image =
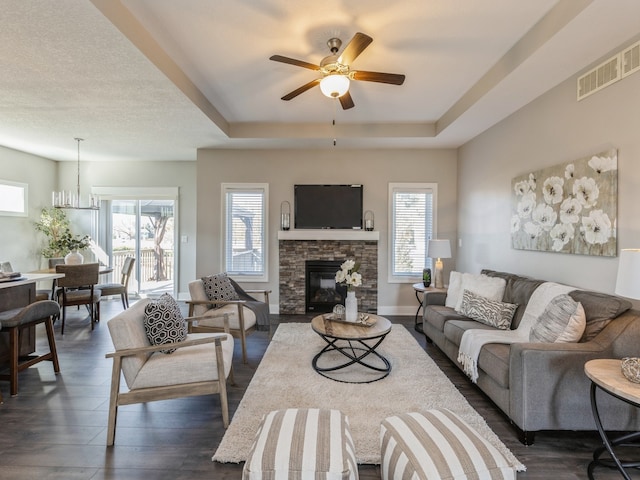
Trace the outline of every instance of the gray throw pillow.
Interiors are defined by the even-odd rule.
[[[184,319],[177,303],[173,297],[165,293],[160,298],[149,303],[145,306],[144,317],[144,326],[147,337],[152,345],[160,345],[183,341],[187,338],[187,325]],[[173,353],[176,349],[167,349],[160,352],[167,354]]]
[[[238,300],[239,297],[229,278],[226,273],[219,274],[203,277],[202,278],[206,295],[210,301],[229,301]]]
[[[577,342],[581,337],[584,331],[586,323],[586,319],[584,309],[580,302],[576,302],[567,294],[562,294],[557,296],[550,301],[546,308],[536,321],[531,330],[529,338],[530,342],[557,343]]]
[[[499,329],[506,330],[510,328],[511,322],[518,305],[488,299],[472,292],[464,289],[460,313],[472,319],[487,325],[495,327]]]

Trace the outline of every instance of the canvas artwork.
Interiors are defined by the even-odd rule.
[[[516,249],[545,251],[600,256],[616,256],[617,248],[616,222],[617,214],[617,149],[612,149],[585,158],[521,175],[512,180],[512,204],[511,231],[512,247]]]

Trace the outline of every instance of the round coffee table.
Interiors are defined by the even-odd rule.
[[[369,321],[376,321],[372,326],[367,327],[358,323],[349,323],[341,321],[330,320],[321,315],[314,317],[311,323],[312,328],[328,344],[312,359],[312,365],[315,371],[329,379],[346,383],[369,383],[380,380],[388,376],[391,370],[391,366],[388,360],[376,350],[391,330],[391,322],[386,318],[369,313]],[[340,374],[350,367],[356,365],[364,366],[366,371],[371,371],[379,374],[360,380],[346,376],[341,378]]]

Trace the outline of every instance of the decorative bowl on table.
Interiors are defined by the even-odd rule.
[[[630,381],[634,383],[640,383],[640,358],[636,357],[627,357],[622,359],[621,368],[623,375]]]

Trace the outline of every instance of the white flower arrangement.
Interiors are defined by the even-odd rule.
[[[335,277],[335,282],[338,284],[345,285],[348,291],[353,290],[351,289],[362,285],[362,278],[360,273],[358,272],[360,264],[350,259],[342,263],[340,270],[337,271]]]

